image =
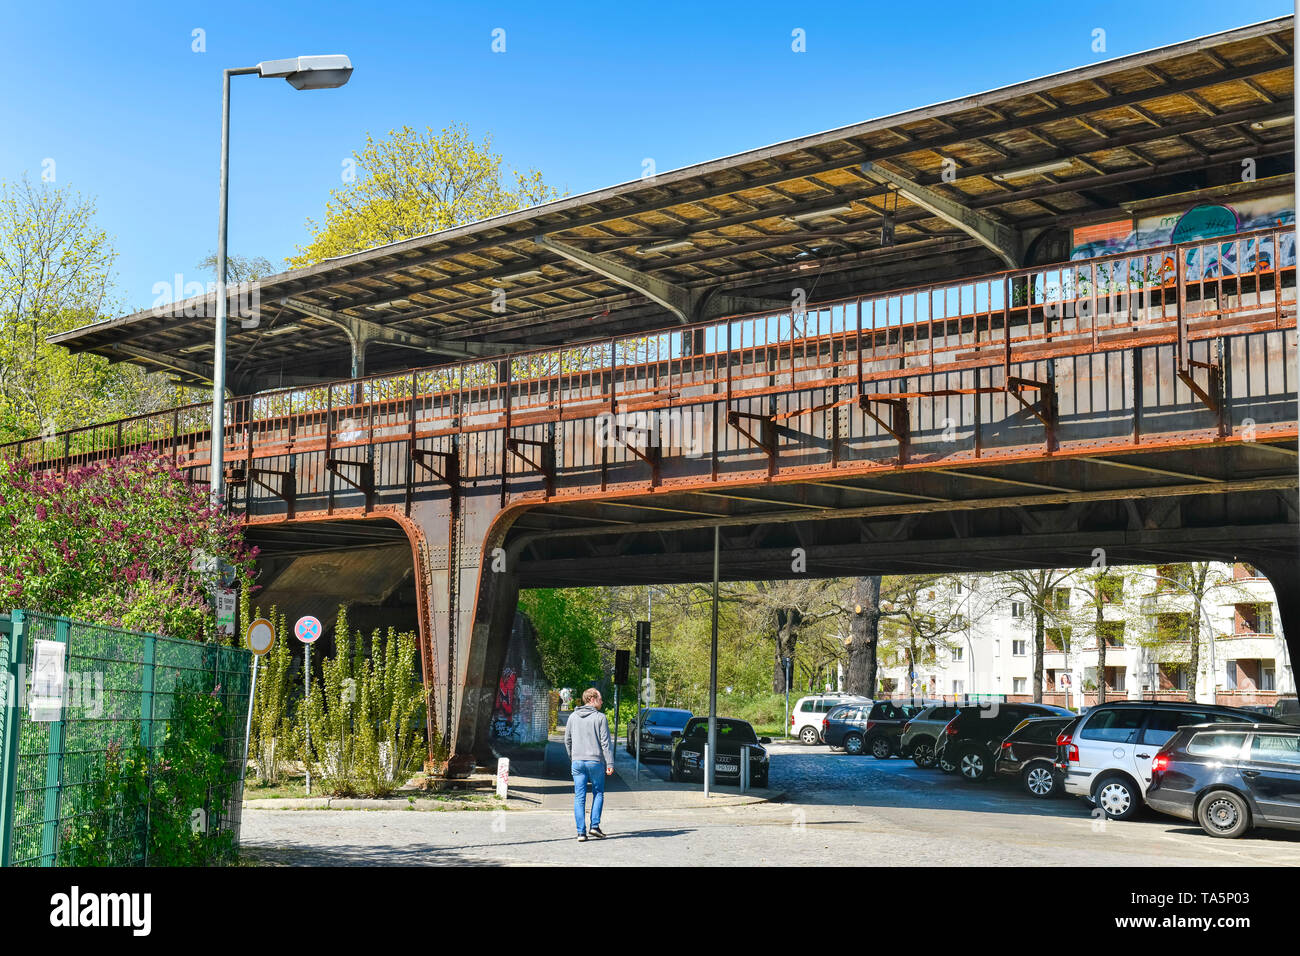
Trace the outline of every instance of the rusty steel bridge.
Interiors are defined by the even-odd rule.
[[[246,516],[250,538],[296,527],[409,542],[417,582],[419,633],[430,720],[448,732],[457,753],[486,755],[493,696],[520,587],[703,580],[710,574],[714,526],[722,527],[722,573],[727,579],[1086,565],[1101,551],[1112,564],[1200,558],[1249,560],[1280,583],[1297,572],[1296,347],[1295,235],[1288,228],[979,276],[756,314],[231,399],[223,436],[230,506]],[[60,470],[152,446],[200,482],[209,479],[209,405],[201,404],[78,429],[0,449]],[[1295,587],[1277,586],[1279,606],[1293,655],[1300,623]]]

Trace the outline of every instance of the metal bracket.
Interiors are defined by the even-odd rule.
[[[460,468],[459,455],[454,452],[445,452],[413,447],[411,451],[411,456],[416,465],[422,467],[431,473],[435,479],[444,483],[454,490],[460,486]],[[441,471],[431,463],[435,458],[442,461]]]
[[[296,477],[294,471],[282,471],[258,468],[252,468],[249,473],[252,482],[284,501],[286,505],[286,517],[291,519],[295,516],[296,504]],[[262,476],[275,476],[280,478],[280,487],[276,488],[264,481]]]
[[[1012,376],[1006,379],[1006,391],[1043,424],[1046,430],[1046,445],[1049,452],[1057,448],[1056,432],[1058,419],[1055,390],[1051,384]],[[1023,398],[1022,392],[1031,390],[1039,393],[1039,399],[1032,403]]]
[[[374,494],[374,465],[370,462],[359,462],[346,459],[331,458],[326,461],[327,470],[363,493],[365,497],[365,511],[372,511]],[[342,471],[343,466],[350,466],[358,469],[357,475],[355,479]]]
[[[553,441],[544,441],[511,437],[506,440],[506,451],[513,455],[543,475],[548,496],[554,493],[555,487],[555,450]],[[531,446],[541,450],[540,461],[535,461],[520,451],[520,446]]]
[[[727,423],[749,439],[756,445],[764,450],[768,456],[769,462],[769,475],[776,474],[776,441],[773,426],[773,416],[733,410],[727,410]],[[741,418],[754,420],[759,422],[759,435],[755,435],[751,431],[740,424]]]
[[[1178,377],[1199,400],[1212,412],[1218,414],[1222,410],[1223,370],[1216,364],[1187,359],[1185,367],[1177,369],[1176,373]],[[1205,369],[1208,374],[1208,388],[1202,388],[1195,380],[1193,371],[1197,368]]]
[[[873,393],[858,396],[858,402],[862,412],[872,419],[898,442],[898,464],[902,465],[907,461],[910,451],[910,414],[906,398],[887,394]],[[889,422],[884,419],[873,410],[872,404],[888,405],[891,410]]]

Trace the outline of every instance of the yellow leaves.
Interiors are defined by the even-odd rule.
[[[510,187],[504,182],[503,158],[492,151],[490,134],[476,144],[465,125],[457,123],[436,133],[431,127],[422,132],[406,125],[378,141],[369,133],[361,150],[354,154],[357,176],[331,192],[322,226],[308,219],[312,240],[287,262],[295,268],[331,258],[473,222],[558,198],[560,193],[546,186],[539,171],[509,171]]]

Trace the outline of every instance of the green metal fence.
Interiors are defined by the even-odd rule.
[[[40,614],[15,611],[0,616],[0,843],[0,865],[56,866],[72,863],[68,842],[80,815],[85,817],[96,782],[103,779],[109,751],[129,748],[138,742],[156,753],[163,744],[178,692],[213,694],[221,700],[222,784],[210,791],[197,825],[212,836],[230,835],[237,846],[242,801],[245,728],[251,678],[250,651],[117,629]],[[25,698],[35,640],[62,642],[67,689],[57,721],[33,722]],[[97,848],[96,857],[112,866],[149,865],[150,818],[147,803],[134,826]],[[150,777],[150,790],[159,778]]]

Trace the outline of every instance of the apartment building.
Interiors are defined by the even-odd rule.
[[[1100,598],[1094,597],[1086,570],[1062,575],[1055,583],[1044,624],[1043,701],[1074,707],[1096,703],[1103,675],[1107,699],[1188,699],[1237,705],[1269,705],[1279,696],[1296,695],[1295,678],[1270,582],[1248,564],[1127,567]],[[898,696],[954,697],[991,695],[1010,700],[1032,700],[1034,689],[1034,614],[1029,602],[997,575],[952,577],[936,584],[939,593],[931,593],[936,612],[958,610],[958,627],[913,655],[905,640],[882,638],[879,658],[881,693]]]

